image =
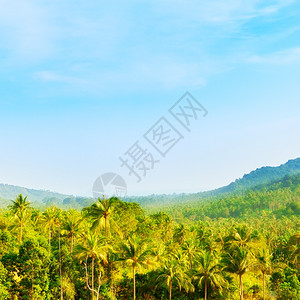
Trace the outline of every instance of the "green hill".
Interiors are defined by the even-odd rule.
[[[298,158],[293,160],[289,160],[288,162],[277,167],[265,167],[259,168],[249,173],[244,175],[241,179],[237,179],[236,181],[232,183],[227,186],[220,188],[212,192],[214,195],[248,189],[255,186],[262,184],[266,184],[276,180],[278,180],[288,175],[291,176],[295,175],[300,174],[300,158]]]
[[[0,184],[0,198],[5,199],[14,199],[17,195],[21,194],[24,196],[28,196],[29,200],[35,202],[41,202],[46,198],[54,198],[58,200],[62,200],[69,196],[62,194],[45,190],[30,189],[23,187],[5,184]]]
[[[258,185],[267,185],[277,180],[280,180],[286,176],[291,176],[300,174],[300,158],[298,158],[276,167],[263,167],[255,170],[232,183],[227,186],[211,191],[188,194],[156,195],[155,194],[147,196],[137,197],[128,197],[122,200],[129,202],[137,202],[144,208],[156,208],[175,205],[174,204],[198,202],[207,199],[215,198],[220,196],[231,195],[241,195],[251,188],[256,190]],[[76,197],[53,192],[49,191],[32,189],[16,186],[4,184],[0,184],[0,202],[2,206],[6,204],[8,199],[14,199],[16,195],[21,194],[28,197],[30,201],[44,203],[47,205],[55,204],[61,207],[73,207],[80,208],[89,205],[93,200],[92,198],[80,197]]]
[[[131,202],[133,201],[139,203],[144,208],[164,207],[165,206],[196,201],[207,199],[218,196],[223,196],[231,194],[237,195],[241,195],[251,188],[251,189],[260,185],[267,185],[286,176],[291,176],[300,174],[300,158],[290,160],[286,163],[276,167],[265,167],[259,168],[247,174],[228,185],[211,191],[187,194],[183,193],[182,194],[162,195],[154,195],[127,198],[124,200]]]
[[[287,176],[279,180],[269,183],[256,186],[247,190],[242,193],[237,193],[225,194],[204,199],[193,200],[162,207],[157,207],[153,206],[148,208],[151,213],[163,210],[179,222],[188,221],[198,221],[207,219],[236,218],[246,220],[250,218],[265,215],[273,216],[277,218],[286,217],[300,216],[300,173],[299,175]]]

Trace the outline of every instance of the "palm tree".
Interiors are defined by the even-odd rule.
[[[98,238],[97,236],[90,233],[85,236],[83,243],[76,245],[76,254],[81,260],[85,260],[86,279],[86,283],[88,288],[91,292],[92,300],[94,300],[95,293],[97,295],[97,299],[99,298],[100,284],[102,274],[100,271],[98,278],[98,287],[96,291],[95,286],[95,262],[98,260],[106,261],[107,257],[108,247],[104,245]],[[91,286],[89,283],[88,267],[88,263],[89,257],[91,260]]]
[[[185,241],[187,233],[187,230],[183,224],[180,224],[179,226],[175,228],[174,236],[174,240],[180,244],[181,245]]]
[[[199,286],[204,284],[205,298],[203,299],[207,300],[207,296],[208,286],[209,285],[215,289],[221,289],[223,284],[225,283],[225,279],[222,275],[222,270],[218,262],[213,255],[209,252],[202,252],[197,256],[196,261],[196,266],[194,270],[194,274],[193,278],[197,280]]]
[[[287,249],[291,258],[292,263],[294,263],[296,269],[299,269],[300,251],[300,231],[292,236],[291,237],[287,245]]]
[[[68,237],[70,240],[70,250],[72,254],[75,243],[75,238],[78,233],[79,232],[81,223],[83,220],[80,214],[75,210],[68,210],[70,211],[66,212],[65,217],[62,224],[62,235]]]
[[[110,225],[109,220],[111,215],[113,211],[113,208],[114,198],[105,199],[103,196],[103,199],[98,198],[98,201],[86,209],[87,213],[87,216],[91,217],[91,218],[93,222],[91,230],[95,230],[96,228],[103,227],[104,225],[105,233],[105,244],[107,244],[107,240],[109,227]]]
[[[262,248],[258,253],[256,256],[256,267],[262,272],[263,278],[263,300],[265,299],[265,275],[271,273],[271,259],[272,255],[270,254],[268,249],[264,248]]]
[[[231,234],[225,238],[225,248],[229,248],[233,246],[244,247],[249,247],[254,245],[258,239],[258,232],[253,230],[246,225],[242,224],[243,225],[236,226],[236,225],[231,228]]]
[[[246,248],[242,247],[235,246],[230,249],[223,254],[222,263],[224,266],[224,270],[231,273],[239,275],[240,300],[243,300],[243,286],[242,277],[248,270],[252,262],[251,258],[250,257],[250,253]]]
[[[137,299],[136,298],[136,282],[135,278],[136,272],[141,271],[141,273],[144,269],[149,267],[152,263],[150,260],[150,252],[145,243],[140,243],[135,242],[132,240],[128,240],[128,241],[121,244],[121,254],[120,261],[124,261],[126,265],[127,265],[132,269],[133,283],[133,300]]]
[[[150,251],[153,262],[158,264],[160,263],[164,263],[167,259],[166,249],[164,244],[163,243],[159,243],[153,247]]]
[[[193,268],[193,264],[194,258],[195,258],[198,251],[199,251],[198,248],[193,241],[194,240],[189,240],[183,243],[182,248],[183,253],[187,255],[189,262],[189,268],[191,269]]]
[[[49,245],[51,248],[51,244],[52,232],[58,221],[58,217],[59,213],[58,209],[54,206],[53,207],[47,208],[42,217],[42,223],[45,224],[45,229],[49,230],[48,231],[48,239]]]
[[[107,254],[107,259],[104,263],[103,265],[105,274],[107,279],[106,283],[110,286],[111,298],[112,299],[116,299],[115,296],[115,284],[117,280],[122,278],[122,274],[123,270],[121,265],[120,264],[119,253],[115,252],[112,248]]]
[[[62,264],[61,247],[61,221],[60,223],[61,210],[58,210],[56,214],[55,221],[55,227],[56,225],[58,229],[59,245],[59,265],[60,283],[60,299],[63,300],[63,291],[62,268]],[[50,244],[48,245],[51,246]],[[50,240],[48,241],[50,242]]]
[[[15,200],[11,200],[12,204],[12,205],[9,206],[9,208],[15,216],[17,219],[19,224],[20,230],[19,239],[19,243],[20,245],[23,239],[23,229],[24,225],[29,218],[28,214],[30,207],[31,201],[30,203],[27,199],[27,195],[24,199],[21,193],[16,198]]]
[[[163,282],[167,285],[169,294],[169,300],[173,299],[172,298],[172,290],[173,284],[177,284],[181,291],[182,287],[188,292],[189,291],[193,291],[194,289],[193,285],[192,285],[190,280],[186,273],[184,271],[181,264],[177,261],[175,260],[171,260],[165,264],[162,270],[160,271],[158,276],[156,280],[158,282]]]

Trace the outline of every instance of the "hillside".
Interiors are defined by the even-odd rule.
[[[276,180],[278,180],[288,175],[291,176],[295,175],[300,174],[300,158],[298,158],[293,160],[289,160],[288,162],[277,167],[265,167],[259,168],[253,171],[248,174],[246,174],[241,178],[230,184],[229,185],[215,190],[213,193],[215,195],[249,189],[250,188],[262,184],[266,184]]]
[[[58,200],[62,200],[69,196],[62,194],[54,192],[44,190],[30,189],[23,187],[5,184],[0,184],[0,198],[5,199],[14,199],[17,195],[21,194],[24,196],[28,196],[29,200],[35,202],[41,202],[46,198],[54,198]]]
[[[130,202],[137,202],[144,208],[162,207],[180,203],[184,203],[209,199],[213,197],[231,194],[236,194],[240,195],[245,192],[250,188],[254,188],[260,185],[267,185],[267,184],[283,178],[286,176],[291,176],[300,174],[300,158],[298,158],[276,167],[265,167],[259,168],[243,176],[242,178],[238,179],[227,186],[211,191],[188,194],[156,195],[155,194],[147,196],[133,197],[128,197],[122,200]],[[64,207],[73,207],[80,208],[85,206],[93,201],[91,198],[81,197],[75,197],[49,191],[32,189],[16,186],[4,184],[0,184],[0,200],[2,204],[9,199],[14,199],[16,195],[21,194],[28,197],[30,201],[44,203],[47,205],[55,204]]]
[[[274,181],[270,183],[259,185],[248,190],[240,194],[225,194],[205,199],[194,200],[183,203],[179,203],[158,208],[154,206],[148,207],[148,211],[152,213],[162,210],[172,216],[177,222],[190,221],[199,221],[207,219],[232,218],[236,218],[244,220],[254,217],[267,215],[279,218],[285,216],[290,218],[294,216],[300,216],[300,174],[292,176],[287,176],[279,180]]]
[[[247,174],[228,185],[211,191],[187,194],[183,193],[182,194],[162,195],[154,195],[127,198],[124,200],[131,202],[133,201],[139,203],[143,208],[154,207],[163,207],[167,205],[171,205],[180,203],[184,203],[209,199],[213,197],[229,195],[230,194],[241,195],[251,188],[256,188],[260,185],[267,185],[277,180],[281,180],[286,176],[292,176],[300,174],[300,158],[290,160],[286,163],[276,167],[265,167],[259,168]]]

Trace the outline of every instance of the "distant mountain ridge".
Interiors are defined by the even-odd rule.
[[[158,195],[141,196],[128,198],[124,200],[130,202],[134,201],[145,207],[172,205],[178,203],[186,203],[190,201],[201,201],[212,197],[225,196],[231,194],[240,195],[240,196],[250,188],[256,189],[261,186],[265,187],[288,176],[295,176],[300,174],[300,158],[295,158],[297,159],[290,160],[286,163],[276,167],[261,167],[247,174],[226,186],[214,190],[202,192],[187,194]]]
[[[44,190],[31,189],[23,187],[6,184],[0,184],[0,198],[5,199],[9,199],[14,200],[17,195],[21,194],[24,196],[28,196],[29,200],[35,202],[41,202],[43,199],[48,198],[55,198],[59,200],[62,200],[70,196],[55,192]]]
[[[292,176],[300,174],[300,158],[295,158],[297,159],[290,160],[286,163],[276,167],[265,167],[259,168],[245,175],[241,178],[236,180],[228,185],[211,191],[188,194],[158,195],[125,198],[124,201],[136,202],[144,206],[151,204],[155,204],[162,205],[181,202],[182,203],[192,200],[203,199],[216,196],[219,196],[232,193],[239,193],[258,186],[270,184],[287,176]],[[30,189],[23,187],[5,184],[0,184],[0,199],[14,199],[18,194],[22,194],[30,199],[30,201],[48,203],[61,203],[73,206],[77,202],[81,205],[85,205],[93,200],[92,198],[76,197],[50,191],[44,190]]]
[[[291,176],[300,174],[300,158],[295,158],[297,159],[290,160],[286,163],[276,167],[272,167],[268,166],[259,168],[253,171],[248,174],[246,174],[241,178],[235,181],[224,187],[222,187],[211,192],[215,195],[226,193],[234,192],[251,188],[258,185],[268,184],[274,181],[279,180],[287,176]]]

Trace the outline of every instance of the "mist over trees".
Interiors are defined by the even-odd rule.
[[[193,200],[167,207],[163,211],[161,206],[151,206],[144,210],[136,203],[122,201],[117,198],[99,199],[88,205],[83,209],[63,209],[54,205],[35,208],[29,198],[19,195],[0,211],[0,299],[206,299],[300,299],[300,254],[299,207],[300,175],[286,178],[268,185],[258,187],[238,195],[233,194],[199,201]]]

